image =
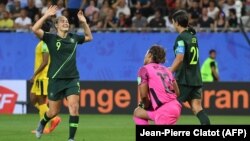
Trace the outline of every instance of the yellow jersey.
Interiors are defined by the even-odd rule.
[[[35,51],[35,59],[34,72],[36,72],[36,71],[42,63],[43,59],[43,53],[48,53],[48,51],[49,53],[48,48],[45,42],[41,41],[37,44]],[[49,61],[45,68],[38,74],[36,75],[36,79],[43,79],[47,78],[48,67],[50,62],[50,58]]]

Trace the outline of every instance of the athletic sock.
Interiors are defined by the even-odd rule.
[[[37,103],[36,102],[34,106],[39,110],[39,104]]]
[[[39,112],[40,120],[42,120],[44,115],[45,115],[45,114],[49,109],[47,105],[48,104],[41,104],[43,105],[39,105]],[[50,124],[46,124],[46,128],[49,128]]]
[[[210,121],[207,115],[204,110],[202,110],[198,112],[197,115],[196,115],[199,120],[202,126],[203,125],[210,125]]]
[[[48,122],[53,118],[49,118],[45,112],[43,119],[39,122],[44,126],[48,123],[46,122]]]
[[[79,116],[70,116],[69,119],[69,139],[74,139],[78,125],[79,121]]]
[[[44,115],[48,110],[49,109],[47,105],[48,104],[44,104],[37,106],[39,107],[39,111],[40,121],[42,119]]]

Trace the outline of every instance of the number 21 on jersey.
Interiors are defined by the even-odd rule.
[[[190,53],[192,53],[192,57],[190,63],[190,65],[196,65],[199,59],[199,51],[197,47],[193,46],[192,46],[190,50]]]

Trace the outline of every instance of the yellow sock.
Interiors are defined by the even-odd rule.
[[[43,105],[39,105],[39,112],[40,120],[43,119],[44,115],[49,109],[47,105],[48,104],[41,104]],[[49,128],[50,127],[49,124],[50,126],[50,121],[47,123],[45,128]]]
[[[37,102],[34,106],[39,110],[39,104]]]

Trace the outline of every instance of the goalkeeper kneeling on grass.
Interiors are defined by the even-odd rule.
[[[157,45],[153,45],[147,52],[144,59],[144,66],[139,69],[138,76],[138,86],[141,99],[141,102],[134,112],[134,121],[136,125],[147,125],[150,123],[147,121],[152,120],[157,125],[175,125],[181,113],[182,106],[177,99],[177,97],[179,94],[179,89],[177,84],[172,74],[166,66],[162,65],[165,61],[166,53],[163,47]]]

